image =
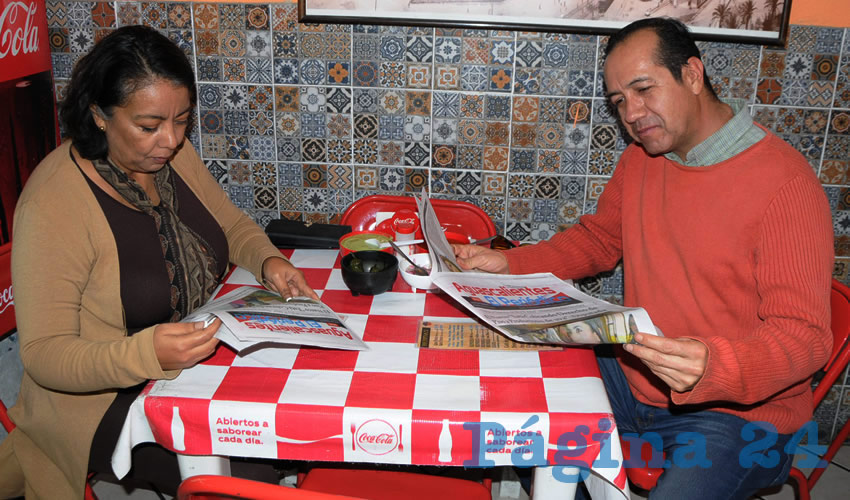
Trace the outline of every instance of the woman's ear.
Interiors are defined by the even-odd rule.
[[[105,130],[106,122],[106,117],[101,108],[96,104],[90,104],[90,110],[92,118],[96,127],[102,130]]]

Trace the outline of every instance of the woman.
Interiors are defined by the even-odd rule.
[[[192,118],[196,92],[191,66],[181,50],[152,28],[133,26],[118,29],[98,43],[75,67],[66,97],[60,107],[60,119],[68,140],[44,159],[28,181],[15,213],[12,266],[21,354],[25,370],[18,402],[10,413],[17,426],[0,448],[0,494],[26,494],[27,498],[82,498],[87,470],[108,471],[111,453],[130,403],[148,379],[169,379],[212,354],[218,342],[213,336],[220,324],[184,323],[177,322],[208,299],[224,275],[228,261],[248,269],[269,288],[285,296],[302,295],[317,298],[299,271],[284,259],[261,229],[231,203],[184,136]],[[134,455],[134,472],[162,462],[154,455],[147,458]]]
[[[584,320],[558,326],[557,329],[559,337],[564,341],[581,344],[596,344],[605,343],[606,336],[605,333],[605,327],[601,318],[591,318]]]

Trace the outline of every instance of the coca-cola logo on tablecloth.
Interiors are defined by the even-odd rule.
[[[365,422],[358,427],[355,436],[355,441],[358,447],[368,454],[375,455],[384,455],[391,452],[396,449],[399,443],[399,436],[395,428],[387,422],[381,419],[372,419]]]
[[[34,0],[18,1],[0,0],[0,69],[0,82],[50,69],[50,56],[47,44],[47,29],[44,4],[43,0]]]

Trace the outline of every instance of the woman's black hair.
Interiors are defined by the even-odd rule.
[[[105,135],[94,122],[91,109],[94,104],[108,117],[112,116],[114,107],[126,104],[132,94],[160,78],[188,89],[191,103],[195,103],[197,92],[192,67],[183,51],[166,37],[151,27],[134,25],[118,28],[95,45],[93,49],[78,61],[74,68],[66,95],[59,106],[59,117],[65,136],[72,140],[75,147],[85,159],[103,159],[107,156],[108,146]]]
[[[701,54],[687,27],[677,19],[662,17],[655,17],[638,20],[626,26],[610,37],[606,47],[606,56],[611,54],[614,49],[633,34],[643,30],[653,30],[657,36],[658,42],[654,56],[656,62],[669,70],[676,81],[682,83],[682,68],[687,65],[690,58],[695,57],[701,60]],[[704,85],[712,97],[718,98],[704,68],[703,73]]]

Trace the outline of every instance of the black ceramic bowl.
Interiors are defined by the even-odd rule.
[[[398,259],[388,252],[367,250],[349,253],[341,259],[341,269],[343,281],[353,294],[376,295],[387,291],[391,289],[396,279],[398,270]]]

